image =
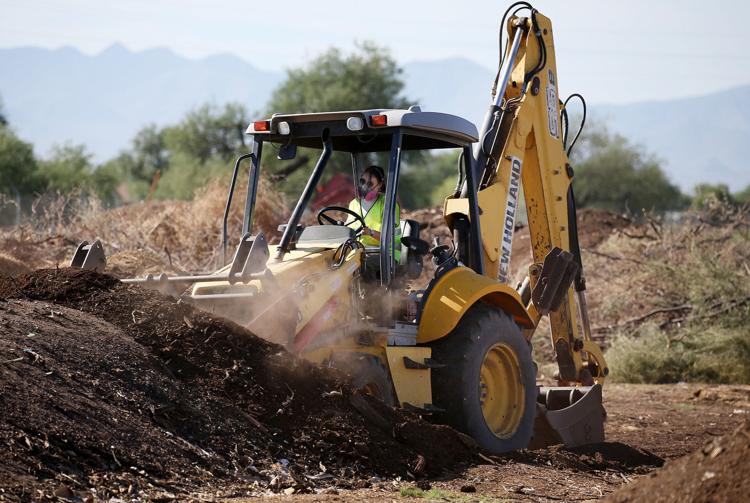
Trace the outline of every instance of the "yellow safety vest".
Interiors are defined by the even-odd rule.
[[[379,194],[378,198],[369,210],[365,211],[359,199],[352,200],[349,205],[349,209],[359,215],[364,217],[365,225],[370,229],[377,232],[381,232],[382,222],[385,204],[385,198],[383,194]],[[397,202],[395,208],[395,217],[394,240],[396,247],[394,257],[397,261],[400,257],[401,240],[400,221],[400,208]],[[363,234],[358,239],[364,246],[380,246],[380,240],[372,236]],[[351,218],[347,223],[348,226],[355,228],[360,224],[358,220]]]

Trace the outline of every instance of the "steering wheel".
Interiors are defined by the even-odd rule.
[[[337,220],[326,214],[327,212],[334,211],[342,212],[355,218],[355,219],[360,225],[356,228],[353,229],[356,235],[359,235],[365,226],[365,222],[361,215],[347,208],[339,206],[327,206],[319,210],[317,214],[317,220],[320,225],[345,225],[344,223]]]

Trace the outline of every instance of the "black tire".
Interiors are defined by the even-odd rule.
[[[520,329],[504,311],[479,303],[470,308],[450,334],[432,344],[434,360],[447,366],[432,370],[433,404],[443,411],[437,418],[474,438],[480,446],[493,453],[500,453],[527,447],[532,435],[536,411],[536,367],[532,359],[530,344],[524,338]],[[486,372],[493,372],[493,376],[515,376],[515,380],[495,378],[494,383],[503,382],[509,391],[504,404],[496,397],[490,397],[495,402],[486,402],[496,430],[488,424],[483,411],[483,400],[488,400],[485,381]],[[481,373],[486,356],[491,363]],[[498,410],[503,410],[502,414],[492,414]],[[497,384],[491,388],[497,390]]]

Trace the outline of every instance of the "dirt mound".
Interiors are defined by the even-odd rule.
[[[546,465],[561,469],[570,469],[582,471],[599,470],[611,470],[629,473],[646,473],[657,467],[661,467],[664,463],[663,459],[648,451],[617,442],[605,442],[573,448],[565,448],[561,446],[554,446],[547,449],[539,450],[524,451],[509,454],[507,457],[516,461],[537,465]]]
[[[13,257],[6,254],[0,253],[0,277],[11,277],[30,272],[29,267]]]
[[[584,248],[592,248],[597,246],[614,232],[633,225],[633,221],[627,217],[607,210],[592,208],[585,208],[577,211],[577,222],[579,234],[580,245]]]
[[[309,492],[334,483],[339,487],[363,487],[373,475],[433,476],[475,456],[472,440],[445,427],[431,425],[414,415],[389,408],[368,396],[352,392],[343,374],[314,366],[228,321],[218,319],[159,293],[123,284],[111,277],[75,269],[40,270],[11,280],[0,282],[0,343],[0,443],[5,449],[0,471],[0,490],[22,499],[38,498],[56,491],[105,499],[110,497],[155,498],[205,491],[227,495],[266,491]]]
[[[613,494],[607,501],[614,502],[646,501],[665,502],[731,502],[746,501],[750,488],[750,422],[746,422],[732,434],[716,438],[694,453],[669,463],[663,468]]]

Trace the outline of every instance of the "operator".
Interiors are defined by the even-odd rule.
[[[380,245],[380,241],[382,222],[385,206],[385,177],[383,167],[372,165],[365,169],[359,180],[359,197],[352,200],[349,205],[349,209],[362,217],[365,223],[359,238],[362,244],[369,247]],[[395,219],[394,242],[396,246],[394,257],[397,261],[400,256],[401,239],[400,224],[400,208],[397,202],[395,208]],[[350,226],[357,226],[357,222],[351,219],[345,223]]]

